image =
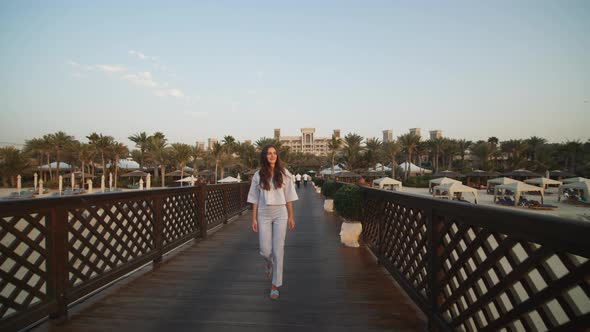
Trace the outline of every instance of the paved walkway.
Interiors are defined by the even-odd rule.
[[[54,321],[45,322],[32,331],[292,331],[426,331],[426,322],[422,314],[402,292],[366,248],[349,248],[341,246],[338,235],[341,219],[323,210],[323,200],[311,185],[303,186],[298,191],[300,198],[295,204],[296,229],[286,235],[284,285],[281,289],[281,298],[277,301],[269,300],[270,281],[265,279],[262,259],[258,253],[257,234],[250,231],[251,210],[202,241],[189,244],[173,254],[166,256],[163,262],[155,266],[149,266],[70,309],[69,318],[66,322],[58,324]]]

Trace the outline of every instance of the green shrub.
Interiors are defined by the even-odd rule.
[[[361,215],[361,203],[360,190],[359,186],[355,185],[345,185],[340,188],[335,194],[334,203],[334,207],[337,212],[343,217],[349,220],[359,220]]]
[[[429,181],[433,178],[429,175],[426,175],[422,176],[416,176],[410,177],[405,181],[403,182],[403,186],[418,188],[428,188],[429,186]]]
[[[315,185],[319,187],[322,187],[325,181],[321,178],[317,177],[313,177],[312,180]]]
[[[325,181],[322,186],[322,188],[321,193],[327,198],[334,198],[335,193],[343,186],[343,185],[344,184],[333,181]]]

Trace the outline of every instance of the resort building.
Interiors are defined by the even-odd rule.
[[[201,141],[196,141],[196,146],[197,150],[205,151],[205,142]]]
[[[419,128],[410,128],[409,131],[410,134],[413,134],[421,137],[421,129]]]
[[[217,143],[217,138],[209,138],[208,141],[208,149],[211,150],[212,150],[213,146]]]
[[[442,130],[433,130],[429,131],[430,135],[430,139],[433,140],[437,139],[442,138]]]
[[[392,142],[394,140],[393,137],[393,131],[391,130],[383,130],[383,140],[382,138],[383,143]]]
[[[319,156],[324,156],[328,154],[328,145],[331,140],[331,137],[315,137],[315,128],[301,128],[301,136],[281,136],[280,129],[274,129],[274,138],[280,141],[282,146],[289,147],[292,152],[310,153]],[[336,129],[333,133],[334,137],[340,138],[340,130]]]

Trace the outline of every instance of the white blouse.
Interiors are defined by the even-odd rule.
[[[256,204],[260,207],[271,205],[284,205],[288,202],[298,200],[298,196],[292,179],[293,175],[289,171],[285,170],[285,174],[283,176],[283,183],[281,188],[275,188],[273,182],[270,180],[270,190],[264,190],[260,185],[260,176],[258,170],[253,176],[247,200],[248,203]]]

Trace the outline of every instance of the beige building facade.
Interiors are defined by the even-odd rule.
[[[326,156],[329,152],[328,145],[331,140],[331,137],[319,137],[315,136],[316,128],[301,128],[301,136],[281,136],[281,132],[280,129],[274,129],[274,138],[280,141],[282,146],[289,147],[291,152],[309,153],[318,156]],[[340,138],[340,130],[336,129],[333,133],[334,137]]]

